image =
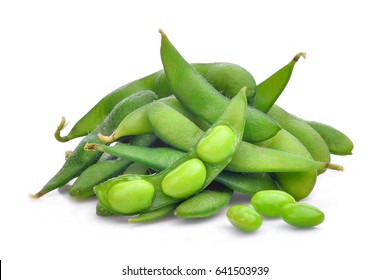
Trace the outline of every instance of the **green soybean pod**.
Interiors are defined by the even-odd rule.
[[[174,215],[180,218],[204,218],[212,216],[220,212],[224,207],[228,205],[232,196],[233,192],[232,190],[216,183],[213,183],[210,187],[180,203],[174,211]]]
[[[280,187],[285,191],[291,195],[298,201],[308,196],[312,191],[316,183],[317,179],[317,171],[315,169],[311,170],[298,172],[274,172],[277,181]],[[304,145],[294,136],[286,130],[282,129],[277,135],[270,139],[266,141],[257,144],[262,146],[291,153],[294,153],[307,158],[312,158],[310,154]]]
[[[31,196],[34,198],[38,198],[51,191],[60,187],[61,187],[80,174],[87,168],[98,160],[102,153],[97,151],[93,152],[84,150],[84,146],[89,142],[104,143],[99,140],[98,135],[100,133],[107,134],[111,134],[124,117],[128,115],[131,112],[147,103],[151,102],[157,98],[156,94],[150,91],[143,91],[138,93],[134,94],[120,102],[99,126],[85,137],[81,141],[68,159],[54,177],[47,182],[39,192]]]
[[[211,67],[202,67],[201,63],[194,66],[195,70],[199,72],[212,86],[225,96],[231,99],[236,95],[243,86],[247,86],[246,93],[247,99],[249,104],[254,99],[256,91],[256,83],[252,75],[245,69],[235,64],[229,63],[216,63]]]
[[[262,215],[269,217],[281,217],[281,210],[284,205],[292,203],[296,203],[294,199],[291,195],[286,192],[279,190],[263,190],[256,193],[251,199],[251,203],[255,210]]]
[[[280,69],[278,71],[261,83],[257,85],[256,89],[256,93],[253,104],[253,107],[264,112],[268,112],[275,102],[279,97],[287,85],[289,81],[293,71],[295,65],[298,60],[302,57],[306,58],[306,53],[301,52],[296,54],[292,60],[286,65]]]
[[[309,204],[303,203],[294,203],[292,204],[287,204],[281,208],[281,213],[282,219],[287,223],[293,226],[300,227],[312,227],[316,226],[320,224],[324,221],[325,217],[324,213],[316,207]]]
[[[251,207],[247,205],[232,205],[227,211],[226,215],[231,224],[242,231],[247,232],[253,232],[259,229],[262,224],[262,219],[260,215]]]
[[[153,221],[164,218],[166,216],[174,211],[177,205],[175,204],[171,204],[165,206],[146,213],[142,213],[135,217],[128,219],[129,223],[143,223]]]
[[[161,43],[161,57],[167,79],[171,87],[173,93],[180,102],[190,111],[200,116],[210,123],[212,123],[217,120],[229,103],[229,99],[221,94],[205,79],[186,61],[168,39],[164,32],[160,30],[162,36]],[[271,118],[262,112],[253,108],[247,107],[246,122],[244,134],[244,139],[251,142],[256,141],[260,141],[271,138],[280,130],[280,126]]]
[[[151,109],[157,105],[153,102],[145,105],[126,116],[111,135],[107,136],[100,134],[99,139],[104,142],[112,142],[117,140],[122,137],[132,135],[137,135],[147,133],[153,133],[153,128],[150,124],[148,118],[148,113]],[[179,112],[191,121],[203,129],[207,129],[211,126],[207,122],[185,109],[177,100],[174,96],[170,96],[158,100],[158,103],[162,103],[170,107],[176,111]],[[175,123],[173,123],[174,127],[176,128]]]
[[[64,116],[54,135],[57,140],[61,142],[65,142],[78,137],[87,135],[91,131],[95,129],[113,109],[119,102],[133,94],[145,90],[150,90],[154,92],[161,98],[171,95],[171,90],[166,78],[165,71],[161,70],[152,74],[126,84],[108,94],[103,98],[92,108],[73,126],[67,136],[60,136],[61,130],[65,129],[66,123]],[[256,84],[252,75],[246,70],[240,66],[230,63],[195,63],[191,65],[206,77],[214,87],[228,96],[233,96],[241,89],[244,84],[248,87],[247,92],[248,96],[254,96]]]
[[[134,146],[118,143],[113,146],[109,146],[92,143],[88,143],[85,148],[88,149],[101,151],[124,159],[142,164],[152,169],[159,171],[166,169],[186,154],[178,150],[166,147],[159,147],[155,148]],[[270,174],[262,172],[251,173],[231,172],[224,170],[214,179],[233,190],[248,195],[254,195],[257,191],[269,189],[280,189]]]
[[[127,160],[109,160],[105,161],[98,162],[90,166],[85,170],[81,173],[72,186],[69,193],[73,197],[79,199],[84,199],[95,195],[93,187],[108,179],[121,174],[124,170],[128,167],[129,163]]]
[[[284,129],[288,131],[298,139],[307,149],[313,158],[314,160],[322,162],[330,162],[330,152],[328,147],[326,143],[319,133],[315,130],[303,120],[289,113],[278,106],[274,105],[269,111],[268,114],[276,120],[282,127]],[[322,168],[323,169],[319,169],[319,173],[323,173],[326,169]]]
[[[350,138],[345,134],[339,130],[329,125],[313,121],[307,121],[305,122],[318,132],[324,140],[328,147],[331,154],[338,155],[351,155],[354,145]]]
[[[338,170],[340,167],[334,164],[317,162],[313,160],[305,148],[307,154],[299,155],[278,149],[257,146],[247,142],[242,141],[238,151],[226,168],[228,170],[242,172],[286,172],[314,170],[321,168],[329,168]],[[193,146],[194,146],[205,133],[199,127],[184,116],[169,106],[157,101],[152,104],[149,108],[148,115],[148,119],[153,132],[157,137],[171,146],[184,151],[188,151]],[[299,143],[300,147],[303,144]]]

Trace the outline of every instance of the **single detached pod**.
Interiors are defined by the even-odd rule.
[[[288,204],[295,203],[294,199],[291,195],[286,192],[279,190],[266,190],[258,192],[252,197],[251,202],[252,205],[258,213],[268,217],[281,217],[281,210],[284,205]]]
[[[262,219],[260,215],[251,207],[246,205],[234,205],[230,207],[229,208],[226,214],[228,219],[231,223],[232,225],[241,230],[247,232],[251,232],[255,231],[260,227],[262,223]]]
[[[324,221],[325,217],[324,213],[319,209],[314,206],[304,203],[295,203],[293,204],[288,204],[283,206],[281,210],[282,218],[285,222],[293,226],[300,227],[312,227],[316,226],[320,224]]]

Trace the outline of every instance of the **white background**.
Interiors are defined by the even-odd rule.
[[[244,276],[239,279],[353,279],[357,277],[375,279],[389,279],[388,263],[389,239],[388,221],[390,188],[388,179],[389,139],[389,49],[389,13],[384,1],[211,1],[0,1],[0,54],[1,132],[0,255],[4,279],[123,279],[131,277],[121,276],[122,268],[144,266],[150,268],[173,267],[215,269],[219,266],[269,266],[271,272],[265,277]],[[354,155],[349,157],[333,157],[333,161],[345,165],[344,173],[329,171],[320,176],[314,193],[305,201],[321,208],[326,214],[326,221],[315,229],[297,230],[278,220],[265,219],[260,230],[252,234],[239,233],[228,222],[223,213],[216,217],[200,221],[185,221],[172,218],[145,225],[130,225],[125,218],[102,218],[95,216],[95,199],[77,203],[65,193],[54,191],[39,200],[29,199],[28,194],[39,190],[63,164],[64,152],[75,147],[79,140],[64,143],[56,142],[52,134],[64,114],[72,125],[103,96],[119,86],[162,68],[159,53],[160,41],[159,28],[163,29],[184,57],[191,62],[228,61],[244,66],[260,82],[284,65],[298,52],[307,51],[307,59],[298,62],[290,82],[278,104],[300,117],[328,123],[347,133],[355,143]],[[232,203],[247,203],[249,199],[237,195]],[[210,274],[192,279],[225,279]],[[144,276],[133,279],[151,279]]]

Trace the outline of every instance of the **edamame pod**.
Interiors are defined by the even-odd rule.
[[[223,96],[186,61],[168,39],[164,32],[160,30],[161,36],[161,57],[167,79],[171,87],[173,93],[180,102],[190,111],[200,116],[210,123],[213,123],[222,113],[229,103],[229,99]],[[280,127],[274,120],[262,112],[248,106],[246,120],[246,125],[244,133],[244,140],[251,142],[261,141],[271,138],[279,131]]]
[[[213,185],[199,193],[182,202],[175,210],[174,215],[180,218],[204,218],[212,216],[218,213],[226,206],[227,206],[232,196],[233,192],[231,189],[227,188],[213,182]]]
[[[37,193],[31,196],[34,198],[38,198],[51,191],[60,187],[61,187],[80,174],[88,167],[96,162],[101,155],[101,152],[84,151],[84,146],[89,142],[103,143],[98,138],[98,133],[111,134],[123,118],[131,112],[147,103],[148,103],[156,99],[157,97],[152,91],[142,91],[127,98],[120,102],[99,126],[82,140],[62,167],[52,179]]]
[[[272,149],[265,147],[261,147],[242,141],[238,151],[234,156],[232,160],[227,167],[227,170],[243,172],[274,172],[303,171],[321,168],[329,168],[338,170],[342,168],[334,164],[317,162],[312,160],[308,152],[304,156],[286,152],[279,149]],[[171,146],[184,151],[188,151],[202,136],[204,132],[192,122],[186,118],[181,114],[170,107],[157,101],[149,108],[148,115],[149,122],[153,132],[157,137]]]
[[[153,129],[149,123],[148,118],[148,112],[151,106],[155,106],[155,103],[150,103],[145,105],[126,116],[111,135],[107,136],[99,134],[99,139],[104,142],[113,142],[124,136],[144,134],[147,133],[153,133]],[[159,99],[159,102],[163,103],[184,115],[189,119],[200,127],[205,130],[209,128],[210,124],[205,121],[197,116],[189,112],[180,104],[174,96],[170,96],[165,98]]]
[[[232,155],[217,163],[211,164],[201,161],[196,152],[196,144],[191,151],[187,153],[177,161],[169,168],[160,173],[153,175],[126,175],[113,178],[94,188],[99,201],[111,212],[116,214],[123,215],[133,214],[137,212],[148,212],[182,200],[185,196],[189,196],[204,189],[212,182],[231,160]],[[215,123],[206,132],[204,137],[210,134],[214,128],[222,125],[226,125],[233,131],[235,140],[233,145],[236,151],[241,143],[245,122],[245,117],[246,103],[245,88],[243,88],[231,101],[225,111]],[[164,180],[168,180],[173,184],[167,184],[169,195],[164,192]],[[126,199],[116,194],[123,193],[132,193],[131,197]],[[195,167],[198,178],[188,179]],[[142,200],[142,207],[133,207],[134,201]],[[151,185],[155,191],[153,193],[154,199],[150,201],[151,193]],[[202,171],[198,171],[198,167],[205,167],[205,178]],[[174,187],[181,186],[180,192],[176,187],[178,192],[176,196]],[[146,202],[151,203],[145,210]],[[147,194],[145,200],[142,193]],[[200,181],[202,185],[198,187]],[[113,189],[113,194],[110,193]]]
[[[315,185],[317,178],[317,172],[314,168],[313,170],[298,172],[275,172],[275,176],[280,187],[285,191],[291,195],[298,201],[308,196],[312,191]],[[311,158],[310,154],[306,148],[299,140],[286,130],[282,129],[277,135],[270,139],[266,141],[257,144],[262,146],[278,150],[292,153],[309,158]]]
[[[350,138],[342,132],[333,127],[329,125],[317,122],[311,121],[306,121],[307,125],[308,124],[319,133],[326,143],[328,147],[331,154],[338,155],[351,155],[354,145]]]
[[[287,85],[289,81],[294,68],[296,62],[302,57],[306,58],[306,53],[300,52],[286,65],[279,70],[256,87],[256,93],[252,107],[267,113],[271,107],[272,107]]]
[[[106,161],[98,162],[90,166],[80,174],[81,175],[77,178],[69,192],[70,196],[79,199],[84,199],[95,195],[93,188],[95,186],[106,180],[121,174],[129,165],[129,161],[125,160],[108,160]]]
[[[306,148],[312,156],[314,160],[322,162],[330,162],[330,152],[328,147],[321,135],[316,132],[312,127],[307,124],[301,119],[289,113],[278,106],[274,105],[269,111],[268,114],[273,118],[286,130],[296,137]],[[326,169],[319,169],[319,173],[323,173]]]
[[[84,147],[88,150],[96,150],[108,153],[121,158],[140,163],[150,168],[158,171],[166,169],[183,156],[185,155],[185,153],[172,148],[162,147],[155,148],[132,146],[119,143],[113,146],[109,146],[93,143],[89,143]],[[273,178],[267,173],[252,173],[230,172],[224,170],[214,179],[233,190],[248,195],[252,195],[261,190],[272,189],[279,189]]]
[[[154,92],[161,98],[171,95],[171,90],[166,78],[165,71],[161,70],[142,78],[129,83],[115,90],[103,98],[92,108],[73,126],[67,136],[60,136],[61,131],[65,128],[66,124],[64,116],[54,135],[57,140],[61,142],[65,142],[78,137],[86,135],[95,129],[113,109],[115,105],[125,98],[133,94],[143,90],[150,90]],[[196,69],[219,91],[228,96],[233,96],[241,89],[243,85],[247,85],[247,95],[253,98],[255,92],[255,82],[253,76],[245,69],[237,65],[230,63],[195,63],[191,65]]]

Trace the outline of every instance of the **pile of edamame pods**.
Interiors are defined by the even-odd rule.
[[[64,165],[43,188],[31,197],[38,198],[75,180],[68,193],[76,199],[83,199],[93,196],[97,197],[96,214],[102,216],[120,215],[128,216],[131,223],[147,222],[162,218],[171,213],[182,219],[210,217],[224,210],[229,204],[233,194],[237,192],[248,196],[248,204],[230,206],[226,212],[227,220],[238,229],[248,232],[257,230],[262,225],[262,217],[281,217],[285,222],[298,227],[311,227],[319,225],[324,219],[324,214],[319,208],[299,201],[310,195],[318,177],[328,169],[343,170],[342,166],[331,163],[331,155],[352,155],[353,143],[345,134],[326,124],[301,119],[274,104],[289,81],[296,63],[305,53],[299,53],[285,66],[258,85],[247,70],[233,63],[188,63],[170,41],[164,32],[160,29],[162,70],[122,86],[104,97],[77,122],[66,136],[60,135],[67,123],[63,117],[54,137],[61,143],[84,136],[74,151],[67,153]]]

